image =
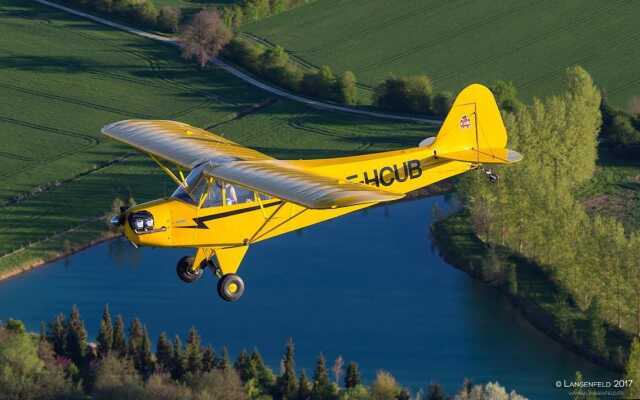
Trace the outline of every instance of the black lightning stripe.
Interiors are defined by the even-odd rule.
[[[196,225],[188,226],[181,226],[176,228],[199,229],[209,229],[205,223],[205,222],[234,215],[240,214],[257,210],[262,206],[258,205],[251,207],[219,213],[201,217],[193,218]],[[266,208],[278,205],[282,203],[282,201],[278,201],[273,203],[267,204],[262,207]]]

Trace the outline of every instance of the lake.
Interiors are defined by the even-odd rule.
[[[323,352],[330,364],[340,354],[347,361],[358,361],[366,380],[372,379],[379,368],[389,371],[404,385],[416,390],[434,382],[442,383],[449,393],[459,388],[465,376],[477,382],[495,381],[532,399],[567,399],[567,393],[553,387],[557,380],[572,379],[578,369],[587,378],[605,380],[615,375],[567,351],[532,327],[498,291],[472,279],[444,262],[431,247],[428,231],[433,204],[447,207],[441,196],[373,208],[255,245],[250,249],[240,270],[247,290],[239,303],[227,303],[218,298],[215,279],[209,270],[200,281],[190,285],[180,282],[175,273],[175,262],[189,251],[182,249],[135,249],[122,239],[106,242],[44,267],[0,283],[0,319],[15,318],[23,320],[31,330],[38,331],[41,320],[49,321],[59,312],[68,313],[73,304],[78,304],[91,338],[96,336],[104,303],[109,303],[113,315],[122,314],[128,322],[137,316],[146,324],[154,341],[161,331],[184,336],[192,325],[197,327],[205,343],[211,343],[218,351],[226,344],[233,357],[243,348],[258,348],[269,365],[277,372],[280,358],[289,336],[295,340],[297,367],[311,373],[318,353]]]

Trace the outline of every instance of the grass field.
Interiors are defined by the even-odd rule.
[[[565,67],[576,64],[584,65],[616,106],[626,106],[632,95],[640,95],[640,52],[636,50],[640,33],[637,28],[637,17],[640,13],[640,2],[604,0],[575,0],[561,1],[517,0],[506,2],[483,0],[476,1],[398,0],[391,3],[384,0],[321,0],[277,16],[244,26],[242,30],[283,46],[294,55],[315,66],[330,65],[337,71],[352,70],[364,84],[373,85],[392,74],[399,75],[426,73],[433,78],[436,89],[455,91],[472,82],[490,82],[496,79],[512,80],[525,97],[544,95],[556,91]]]
[[[73,243],[95,237],[101,230],[86,225],[108,210],[114,197],[133,197],[140,202],[170,192],[173,185],[147,159],[102,137],[98,130],[106,123],[129,118],[175,119],[211,129],[241,143],[258,147],[276,156],[298,158],[350,154],[409,146],[432,134],[432,127],[370,120],[343,115],[331,115],[273,98],[220,70],[200,71],[179,59],[176,49],[107,28],[34,3],[17,0],[0,0],[0,141],[3,145],[0,151],[0,257],[31,244],[31,249],[0,258],[0,271],[28,258],[36,258],[57,250],[66,238],[62,235],[44,245],[41,241],[84,224],[85,230],[68,231]]]

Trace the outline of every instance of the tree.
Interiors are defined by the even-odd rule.
[[[334,375],[334,381],[336,385],[339,385],[341,376],[342,376],[343,372],[344,360],[341,355],[339,355],[334,362],[333,366],[332,367],[332,371]]]
[[[307,377],[304,368],[301,372],[298,388],[298,393],[297,400],[310,400],[312,395],[313,389],[313,384]]]
[[[217,56],[222,49],[231,39],[232,35],[230,29],[223,23],[216,9],[206,9],[197,13],[181,32],[179,41],[182,47],[182,54],[185,59],[196,59],[201,68],[204,68],[211,59]]]
[[[158,12],[153,2],[149,0],[139,0],[132,3],[129,12],[130,17],[134,20],[146,26],[153,27],[157,25]]]
[[[174,340],[173,347],[172,366],[171,370],[171,374],[172,378],[178,380],[182,378],[186,372],[186,363],[187,363],[181,341],[179,336],[177,334]]]
[[[337,82],[338,101],[344,104],[351,105],[355,104],[357,96],[356,78],[355,74],[351,71],[345,71],[340,77]]]
[[[591,349],[598,353],[598,354],[606,356],[606,329],[603,322],[600,302],[598,296],[594,296],[586,312],[588,321],[587,338],[588,343]]]
[[[361,378],[358,366],[358,364],[354,362],[350,362],[347,367],[346,371],[345,380],[345,388],[353,388],[361,383]]]
[[[153,373],[155,369],[155,365],[151,349],[151,341],[146,327],[143,327],[143,337],[135,358],[135,363],[138,370],[142,375],[146,379],[150,377]]]
[[[100,325],[99,333],[97,337],[98,352],[101,357],[103,357],[109,354],[112,348],[113,342],[113,326],[109,309],[108,305],[105,305],[102,318]]]
[[[636,384],[640,382],[640,341],[637,337],[634,338],[630,349],[629,356],[625,370],[625,379],[629,380],[633,380],[633,384],[628,387],[625,393],[625,398],[640,398],[640,385]]]
[[[222,351],[222,357],[218,360],[217,361],[217,368],[222,370],[226,370],[231,369],[231,364],[229,355],[228,350],[226,346],[223,346]]]
[[[255,349],[250,356],[250,369],[252,372],[260,387],[265,388],[270,388],[275,382],[275,378],[272,371],[265,365],[260,353]]]
[[[219,370],[213,370],[201,375],[189,382],[196,399],[229,400],[246,400],[246,396],[242,383],[237,374],[233,369]]]
[[[411,400],[411,395],[408,389],[402,387],[396,397],[396,400]]]
[[[432,113],[438,116],[443,117],[447,115],[452,105],[453,101],[453,97],[451,92],[446,91],[440,92],[435,95],[432,100]]]
[[[504,111],[513,113],[517,111],[522,104],[522,102],[518,99],[517,94],[517,90],[513,82],[500,80],[496,80],[490,87],[490,88],[494,95],[497,103],[500,108]]]
[[[313,378],[314,382],[313,383],[312,398],[320,400],[324,399],[330,391],[331,385],[329,380],[328,371],[326,366],[326,362],[324,357],[321,353],[317,360]]]
[[[425,400],[446,400],[447,396],[444,390],[440,384],[434,383],[430,383],[427,389],[427,394]]]
[[[157,342],[156,351],[156,357],[159,369],[160,369],[166,372],[170,372],[172,367],[173,348],[172,344],[168,339],[165,332],[161,332]]]
[[[195,327],[191,327],[189,331],[187,340],[186,349],[186,372],[195,375],[199,374],[202,370],[202,358],[201,341],[198,333]]]
[[[395,400],[398,393],[399,393],[400,389],[394,377],[389,373],[385,371],[378,371],[375,379],[371,386],[371,400]]]
[[[28,334],[22,333],[14,333],[0,343],[0,367],[0,386],[2,389],[2,397],[8,399],[30,399],[30,392],[36,384],[38,377],[44,372],[44,363],[39,359],[36,347]]]
[[[81,320],[79,311],[76,305],[73,305],[71,313],[67,324],[66,335],[66,350],[71,360],[80,368],[83,364],[85,359],[87,344],[87,333],[84,326],[84,322]]]
[[[208,372],[214,369],[215,367],[215,352],[212,346],[208,344],[208,347],[207,345],[202,353],[202,371],[204,372]]]
[[[281,398],[290,400],[295,399],[298,391],[298,386],[295,368],[294,344],[292,339],[290,338],[287,342],[285,353],[282,360],[283,370],[282,374],[277,381],[277,392]]]
[[[144,392],[141,379],[134,366],[131,360],[117,357],[112,354],[104,358],[100,361],[96,370],[96,376],[94,386],[94,399],[99,400],[124,399],[139,399],[143,397]]]
[[[238,373],[242,381],[246,383],[250,379],[255,377],[255,371],[252,371],[250,361],[249,355],[244,348],[239,354],[235,362],[234,363],[234,367]]]
[[[127,349],[125,335],[124,321],[122,316],[118,315],[114,326],[113,337],[112,351],[116,354],[120,356],[125,356]]]
[[[52,322],[50,323],[49,328],[48,339],[50,343],[52,343],[55,353],[61,356],[66,356],[66,337],[65,318],[63,314],[58,314]]]
[[[134,359],[137,355],[142,344],[145,332],[141,322],[137,317],[132,322],[129,328],[127,344],[127,355]]]
[[[180,22],[182,17],[180,8],[168,6],[164,6],[160,8],[158,16],[157,22],[160,29],[166,32],[174,33],[178,31]]]
[[[424,75],[396,78],[398,77],[389,77],[375,88],[373,97],[374,103],[380,107],[404,112],[427,113],[432,111],[431,100],[433,90],[430,78]]]

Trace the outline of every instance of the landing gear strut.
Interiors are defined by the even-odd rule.
[[[176,267],[176,271],[178,276],[182,281],[186,283],[190,283],[194,282],[202,277],[204,273],[204,268],[199,268],[193,272],[192,267],[194,261],[194,257],[190,256],[186,256],[181,258],[178,262]]]
[[[234,274],[226,274],[219,279],[217,288],[219,296],[226,301],[234,302],[240,299],[244,292],[245,288],[244,282],[238,275]]]

